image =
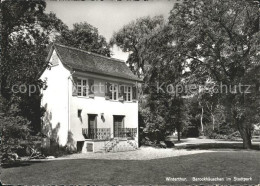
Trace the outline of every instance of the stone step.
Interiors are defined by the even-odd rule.
[[[101,151],[110,152],[117,152],[130,151],[137,150],[138,148],[136,142],[125,139],[120,138],[122,139],[118,140],[120,139],[115,139],[115,141],[113,141],[107,144],[106,147],[101,148]]]

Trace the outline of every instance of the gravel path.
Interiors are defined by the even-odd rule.
[[[180,156],[193,154],[214,152],[210,150],[192,150],[178,149],[180,150],[174,149],[160,149],[149,147],[141,147],[141,148],[135,151],[121,152],[111,153],[113,152],[107,153],[83,153],[68,155],[66,156],[53,159],[54,160],[75,159],[104,159],[123,160],[147,160],[163,158]]]
[[[112,153],[113,152],[105,153],[91,153],[93,152],[86,153],[82,153],[67,155],[62,157],[50,159],[44,159],[39,161],[43,161],[57,160],[76,159],[101,159],[122,160],[147,160],[163,158],[181,156],[194,154],[205,153],[215,152],[218,151],[218,152],[223,150],[223,149],[204,150],[194,149],[193,150],[181,149],[171,148],[173,149],[167,149],[148,147],[141,147],[141,148],[135,151],[120,152]],[[243,143],[240,141],[228,141],[222,140],[206,139],[190,138],[186,138],[188,139],[183,139],[182,138],[181,143],[179,143],[173,139],[174,142],[176,147],[184,146],[189,145],[195,144],[212,143],[210,144],[219,143]],[[259,144],[260,146],[260,142],[254,142],[254,144]],[[234,149],[228,149],[231,151]],[[226,149],[223,151],[227,151],[227,149]],[[36,160],[34,161],[38,161],[40,160]]]
[[[163,158],[181,156],[195,154],[204,153],[208,153],[212,152],[221,151],[221,149],[205,150],[193,149],[195,150],[179,149],[174,148],[172,149],[167,149],[148,147],[141,147],[141,148],[135,151],[120,152],[112,153],[113,152],[105,153],[82,153],[69,155],[62,157],[56,158],[53,160],[75,159],[103,159],[124,160],[147,160]],[[243,143],[240,141],[228,141],[224,140],[206,139],[190,138],[186,138],[188,139],[183,139],[182,138],[181,143],[174,142],[176,147],[181,146],[185,146],[191,144],[215,143]],[[255,144],[260,144],[259,142],[255,142]],[[227,152],[227,149],[223,150]]]

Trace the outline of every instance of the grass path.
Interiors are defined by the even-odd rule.
[[[114,160],[72,159],[56,161],[34,162],[27,166],[2,169],[0,177],[3,183],[8,184],[26,184],[30,185],[35,184],[67,184],[82,184],[80,185],[89,184],[159,184],[174,185],[197,184],[251,184],[256,184],[260,183],[260,179],[259,175],[260,169],[260,151],[226,151],[224,152],[216,152],[204,153],[182,156],[148,160]],[[193,177],[231,177],[233,181],[233,177],[252,177],[252,182],[236,182],[232,181],[218,182],[194,182],[190,179]],[[172,182],[166,181],[166,177],[180,177],[187,178],[187,182]]]

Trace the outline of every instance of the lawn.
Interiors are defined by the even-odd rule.
[[[231,143],[209,143],[193,144],[188,144],[184,146],[177,146],[174,148],[179,149],[198,149],[203,150],[208,149],[206,150],[215,149],[236,149],[240,150],[243,149],[243,143],[235,143],[229,142]],[[260,145],[259,143],[257,144],[252,144],[252,149],[256,150],[260,150]]]
[[[260,169],[260,151],[242,151],[232,151],[216,152],[175,157],[152,160],[91,160],[87,159],[69,160],[58,160],[32,163],[24,166],[1,169],[1,179],[4,184],[26,184],[30,185],[35,184],[82,184],[135,184],[161,184],[174,185],[197,184],[256,184],[260,183],[260,179],[259,175]],[[191,177],[209,177],[213,178],[217,177],[222,178],[230,177],[233,181],[215,182],[210,182],[206,181],[202,182],[193,182]],[[166,177],[180,177],[187,178],[187,181],[183,182],[166,181]],[[248,182],[234,182],[233,177],[252,177],[252,181]]]

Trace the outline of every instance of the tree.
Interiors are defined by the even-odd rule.
[[[258,84],[259,79],[255,78],[255,82],[251,82],[250,75],[259,64],[260,57],[259,52],[260,35],[259,28],[259,11],[258,6],[251,1],[241,0],[236,1],[216,0],[201,0],[197,1],[186,1],[174,7],[169,18],[169,26],[174,43],[175,48],[174,53],[184,57],[192,73],[196,75],[197,82],[204,82],[210,77],[214,82],[238,89],[238,85],[253,85],[251,83]],[[222,102],[227,110],[228,121],[238,129],[243,139],[243,144],[244,148],[251,148],[251,139],[252,123],[248,114],[256,116],[258,114],[256,110],[249,109],[255,99],[254,108],[258,106],[258,94],[254,91],[256,93],[246,94],[245,87],[239,92],[233,92],[229,90],[225,93],[221,93]]]
[[[184,73],[185,65],[185,61],[183,57],[175,54],[172,50],[176,49],[171,45],[175,38],[171,38],[171,33],[169,27],[165,24],[162,16],[158,16],[153,18],[147,17],[138,19],[125,26],[113,35],[113,39],[109,42],[118,46],[125,52],[131,52],[127,61],[131,70],[143,78],[144,84],[142,88],[143,96],[141,102],[146,102],[140,109],[146,122],[145,130],[153,136],[156,136],[156,141],[166,140],[164,139],[176,129],[178,133],[178,140],[180,140],[181,131],[188,125],[190,121],[186,107],[184,98],[185,92],[174,89],[177,87],[183,87],[186,83],[185,77],[188,75]]]
[[[28,1],[24,0],[18,1],[11,1],[7,0],[1,3],[1,29],[2,33],[1,42],[0,84],[0,111],[1,115],[0,118],[1,147],[1,152],[7,157],[10,152],[14,152],[21,147],[21,140],[29,142],[31,137],[38,133],[41,129],[41,123],[40,118],[42,115],[43,111],[40,106],[41,97],[40,90],[44,83],[38,80],[40,72],[48,65],[45,60],[47,55],[47,49],[54,35],[66,26],[53,14],[45,14],[44,11],[46,4],[44,1]],[[31,94],[29,91],[29,87],[33,87]]]
[[[142,53],[141,49],[145,43],[148,36],[155,31],[160,28],[164,25],[164,20],[162,16],[156,16],[151,18],[150,16],[146,17],[140,18],[135,21],[133,21],[125,26],[115,33],[114,33],[110,42],[110,45],[116,45],[120,48],[121,48],[123,52],[128,52],[130,53],[128,59],[127,58],[127,63],[132,71],[136,74],[140,76],[145,77],[144,73],[146,72],[146,65],[148,65],[148,61],[145,60]]]
[[[212,129],[214,132],[215,126],[215,116],[214,114],[217,106],[219,102],[219,94],[215,92],[215,89],[216,83],[209,79],[205,82],[205,84],[200,86],[200,90],[198,94],[194,96],[197,96],[197,100],[201,109],[201,114],[200,118],[201,126],[201,132],[203,136],[204,134],[204,126],[203,122],[204,118],[204,114],[206,117],[208,113],[210,119],[207,120],[211,120],[212,124]]]
[[[31,122],[30,127],[33,129],[32,132],[36,133],[40,131],[40,118],[42,114],[42,110],[40,107],[41,96],[39,91],[43,84],[44,83],[38,80],[40,72],[48,65],[45,60],[48,52],[47,49],[53,38],[56,35],[61,31],[67,28],[53,13],[47,14],[44,13],[45,5],[45,1],[5,1],[1,3],[2,13],[2,47],[2,60],[0,66],[0,72],[1,95],[2,99],[5,103],[4,108],[5,113],[12,116],[22,116],[26,118]],[[32,93],[29,92],[29,88],[31,88]]]
[[[1,85],[1,95],[7,98],[10,96],[10,92],[9,88],[11,86],[9,82],[11,78],[13,68],[15,64],[11,59],[11,55],[9,54],[10,50],[10,45],[9,43],[11,34],[17,31],[19,27],[23,26],[27,26],[31,24],[34,24],[37,18],[41,13],[42,15],[46,5],[45,1],[27,1],[23,0],[15,2],[8,0],[1,3],[1,17],[2,21],[1,30],[1,62],[0,67],[1,73],[1,77],[0,81]]]
[[[114,34],[110,42],[110,45],[116,45],[124,51],[130,53],[128,58],[127,63],[132,71],[144,80],[144,85],[141,91],[143,92],[142,96],[139,96],[140,102],[141,103],[140,110],[141,117],[144,124],[144,129],[145,133],[149,136],[149,140],[158,144],[161,141],[165,140],[165,137],[169,135],[174,131],[175,127],[173,123],[173,118],[170,117],[170,112],[173,111],[171,102],[172,100],[168,100],[170,94],[159,93],[157,92],[155,83],[158,79],[162,79],[168,76],[169,70],[165,71],[165,73],[161,73],[160,77],[155,75],[159,72],[163,72],[164,69],[163,65],[161,69],[157,68],[153,68],[153,65],[157,67],[160,66],[159,61],[151,62],[155,54],[153,53],[156,48],[151,48],[151,44],[158,40],[152,40],[152,36],[160,33],[160,31],[163,27],[164,23],[164,20],[162,16],[157,16],[152,18],[150,17],[146,17],[140,18],[126,25]]]
[[[147,85],[144,89],[144,91],[147,95],[147,105],[150,109],[150,114],[159,117],[163,118],[162,126],[161,124],[158,129],[162,132],[164,137],[166,137],[172,133],[176,129],[178,133],[178,139],[180,142],[180,136],[181,132],[188,125],[190,121],[187,110],[184,96],[187,94],[183,88],[187,83],[185,79],[187,75],[184,70],[185,69],[185,65],[183,57],[175,54],[172,51],[174,47],[170,44],[172,40],[169,40],[169,30],[167,25],[159,29],[155,30],[145,37],[144,42],[140,48],[142,54],[142,58],[146,61],[146,66],[150,68],[145,68],[144,80]]]
[[[68,28],[65,28],[61,31],[59,36],[57,36],[55,42],[69,46],[70,46],[85,50],[95,53],[110,57],[111,55],[110,47],[107,43],[104,37],[98,33],[98,29],[94,27],[86,22],[82,23],[77,23],[73,24],[73,29],[69,30]]]
[[[198,137],[199,135],[199,129],[201,125],[201,109],[198,102],[198,97],[196,96],[194,96],[187,99],[186,98],[186,103],[185,103],[190,121],[189,125],[185,128],[184,132],[184,136],[189,137]],[[205,120],[205,118],[202,119]],[[203,123],[205,122],[204,120]]]

